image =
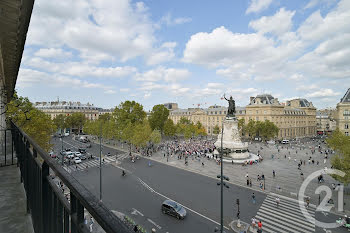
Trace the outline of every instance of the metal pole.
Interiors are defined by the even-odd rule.
[[[102,122],[101,120],[100,129],[100,201],[102,201]]]
[[[223,124],[222,122],[222,127],[221,144],[221,233],[223,233]]]
[[[62,166],[64,166],[64,159],[63,146],[63,136],[61,133],[61,139],[62,145],[61,143],[62,147],[62,151],[61,149],[62,153],[61,152],[62,159]]]

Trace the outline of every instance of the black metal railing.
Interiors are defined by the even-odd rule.
[[[0,138],[2,139],[0,145],[0,167],[5,166],[14,165],[16,161],[15,162],[14,151],[14,145],[11,136],[11,130],[9,129],[0,129]]]
[[[12,137],[20,168],[21,174],[21,182],[23,182],[27,198],[27,212],[31,213],[34,230],[37,233],[81,233],[90,232],[84,222],[84,209],[86,209],[89,213],[106,232],[117,233],[132,232],[127,227],[124,222],[115,216],[111,211],[83,186],[58,164],[39,146],[25,133],[19,128],[15,124],[11,123]],[[68,201],[50,175],[50,171],[54,173],[70,190],[70,201]]]

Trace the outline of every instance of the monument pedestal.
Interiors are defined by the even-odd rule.
[[[238,121],[236,117],[229,117],[227,116],[224,121],[223,125],[224,129],[223,131],[223,135],[220,133],[217,140],[214,144],[219,152],[220,152],[221,148],[221,139],[222,137],[223,151],[225,155],[226,153],[226,158],[234,160],[243,160],[242,162],[248,159],[249,159],[250,156],[248,148],[248,143],[246,142],[242,142],[240,136],[238,126]]]

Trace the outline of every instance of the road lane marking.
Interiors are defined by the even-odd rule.
[[[141,212],[134,208],[132,208],[133,210],[131,213],[131,214],[136,215],[138,214],[143,217],[144,216]]]
[[[212,219],[202,214],[201,214],[198,212],[182,204],[181,203],[171,199],[171,198],[168,197],[158,192],[153,189],[143,181],[139,178],[138,178],[141,184],[145,185],[150,188],[150,191],[153,192],[158,195],[166,199],[168,199],[172,201],[176,202],[180,204],[185,208],[194,213],[212,222],[220,226],[220,223],[219,223]],[[224,226],[225,229],[230,230],[228,227]]]
[[[147,221],[148,221],[158,228],[158,229],[162,229],[160,228],[162,227],[157,224],[152,220],[148,218],[147,217]]]

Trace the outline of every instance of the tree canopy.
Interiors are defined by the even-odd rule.
[[[79,133],[83,127],[86,120],[86,118],[84,114],[80,112],[76,112],[71,115],[67,116],[65,122],[66,122],[66,126],[70,127],[72,129],[78,129]]]
[[[50,144],[51,135],[53,134],[56,129],[56,127],[50,117],[43,112],[33,107],[32,103],[30,102],[28,98],[18,97],[16,93],[15,93],[11,102],[6,105],[6,113],[7,121],[12,121],[25,132],[45,150],[48,151],[52,148],[52,144]]]
[[[154,106],[150,115],[148,119],[149,121],[150,127],[151,125],[152,130],[160,130],[162,133],[164,130],[164,126],[167,120],[169,115],[169,111],[164,105],[160,104],[161,105],[156,105]]]
[[[174,136],[176,133],[176,127],[171,119],[167,119],[167,120],[164,125],[164,134],[167,136]]]
[[[346,185],[350,183],[350,136],[346,136],[338,129],[333,132],[331,137],[326,140],[330,148],[331,148],[336,151],[337,154],[332,158],[331,163],[334,169],[337,169],[341,171],[345,172],[345,176],[343,177],[335,175],[333,177],[337,180],[344,183]]]

